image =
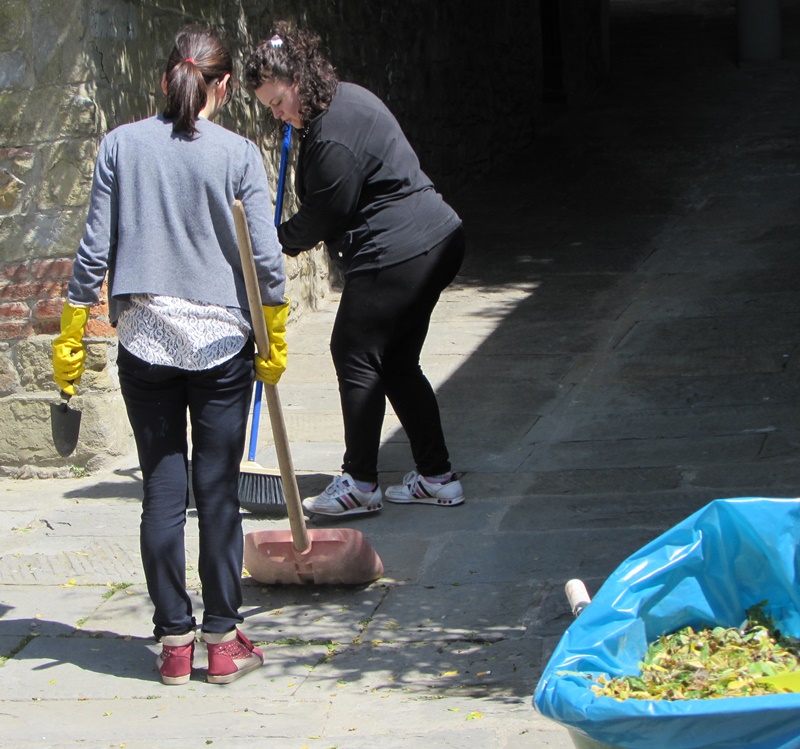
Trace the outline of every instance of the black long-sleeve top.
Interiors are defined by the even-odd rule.
[[[299,211],[278,228],[279,241],[287,254],[295,255],[324,241],[332,258],[347,274],[394,265],[426,252],[453,232],[461,223],[457,214],[444,200],[421,169],[418,159],[395,118],[375,95],[355,84],[340,83],[329,108],[311,121],[301,142],[296,177],[296,190],[301,203]]]

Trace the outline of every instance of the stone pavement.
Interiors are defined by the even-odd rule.
[[[386,577],[366,588],[270,587],[245,579],[244,631],[265,646],[266,668],[226,687],[206,684],[200,667],[187,687],[164,687],[156,678],[148,601],[138,555],[139,474],[132,456],[102,474],[66,480],[0,481],[0,730],[3,745],[19,747],[269,747],[273,749],[461,748],[512,749],[573,746],[566,730],[537,716],[530,703],[540,670],[571,619],[562,588],[569,577],[582,577],[592,593],[626,556],[712,499],[739,496],[795,497],[800,479],[798,349],[800,319],[799,226],[800,47],[794,2],[785,13],[786,59],[773,66],[740,67],[735,64],[735,25],[731,3],[712,0],[661,2],[614,0],[612,27],[613,78],[592,102],[547,125],[518,158],[453,199],[468,228],[469,256],[462,273],[437,310],[423,362],[439,393],[454,464],[462,471],[469,501],[456,509],[387,505],[381,514],[343,523],[364,532],[385,563]],[[341,464],[341,424],[327,343],[336,297],[292,327],[290,367],[280,388],[302,494],[318,491]],[[382,484],[394,482],[411,467],[407,444],[390,414],[381,456]],[[258,462],[275,465],[267,429],[262,429]],[[247,514],[246,531],[287,525]],[[189,515],[187,547],[196,554],[196,519]],[[188,567],[192,589],[198,589],[195,567]]]

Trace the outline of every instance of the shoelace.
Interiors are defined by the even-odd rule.
[[[344,480],[341,476],[337,476],[332,483],[326,488],[325,493],[334,497],[349,492]]]
[[[413,471],[408,473],[404,476],[403,483],[407,488],[413,494],[421,479],[421,475],[415,471]]]
[[[342,476],[337,476],[332,483],[326,488],[325,493],[332,497],[336,497],[349,494],[353,491],[368,495],[376,489],[362,489],[354,482],[349,484]]]

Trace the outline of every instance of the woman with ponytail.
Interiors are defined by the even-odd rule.
[[[140,533],[142,559],[149,593],[154,606],[154,635],[163,647],[156,663],[164,684],[185,684],[191,677],[196,624],[185,582],[186,566],[184,532],[188,502],[189,457],[186,421],[191,425],[191,476],[199,529],[199,567],[203,603],[202,638],[208,649],[207,681],[225,684],[262,665],[264,655],[239,631],[243,540],[238,495],[238,477],[254,375],[274,385],[285,368],[285,323],[288,306],[282,257],[272,218],[271,198],[261,154],[253,143],[212,123],[231,93],[232,58],[224,44],[209,31],[189,27],[178,33],[161,82],[167,102],[162,114],[113,129],[101,143],[95,169],[86,230],[77,252],[62,318],[62,333],[54,342],[54,379],[63,391],[73,395],[83,372],[83,336],[90,306],[99,302],[103,280],[108,279],[109,316],[119,338],[118,366],[121,389],[136,443],[144,486]],[[236,198],[245,203],[264,310],[249,310],[231,206]],[[265,314],[275,358],[264,362],[254,352],[250,319],[252,314]]]

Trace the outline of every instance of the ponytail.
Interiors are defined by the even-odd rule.
[[[173,123],[173,132],[193,136],[197,133],[196,123],[199,114],[207,102],[207,87],[210,82],[232,72],[233,67],[230,53],[223,43],[210,31],[194,28],[187,28],[178,33],[166,67],[167,91],[167,103],[162,115]]]

